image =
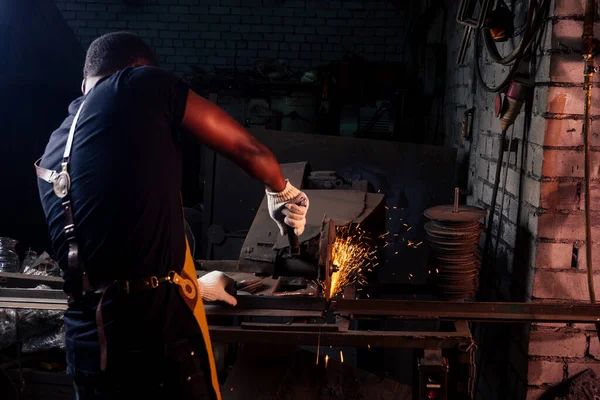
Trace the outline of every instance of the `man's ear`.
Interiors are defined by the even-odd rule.
[[[85,78],[82,80],[81,87],[82,94],[85,94],[85,80],[86,82]]]

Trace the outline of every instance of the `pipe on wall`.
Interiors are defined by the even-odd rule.
[[[590,135],[591,115],[591,100],[594,75],[596,71],[594,60],[595,49],[594,32],[594,21],[596,13],[596,0],[586,0],[583,29],[582,42],[582,52],[584,59],[584,81],[583,86],[585,95],[584,108],[583,136],[584,146],[584,169],[585,191],[584,199],[585,209],[585,229],[586,251],[586,264],[588,287],[591,304],[596,302],[593,274],[592,249],[591,218],[591,187],[590,183],[591,177],[592,162],[591,157],[591,139]],[[596,323],[597,332],[600,336],[600,323]]]

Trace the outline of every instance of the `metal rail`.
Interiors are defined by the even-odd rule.
[[[582,304],[544,303],[463,302],[429,301],[364,300],[342,300],[336,301],[335,308],[336,312],[357,316],[385,316],[412,319],[433,319],[502,322],[559,322],[570,323],[595,322],[600,321],[600,305]]]
[[[206,305],[207,314],[217,316],[293,316],[317,317],[327,311],[359,319],[363,317],[386,317],[412,319],[434,319],[460,321],[516,322],[553,322],[576,323],[595,323],[600,321],[600,304],[529,303],[471,302],[421,301],[364,299],[360,300],[337,300],[327,303],[322,299],[293,297],[288,298],[250,297],[238,296],[238,304],[234,309],[228,306]],[[55,291],[46,291],[42,290],[28,291],[27,295],[18,289],[19,296],[5,296],[8,289],[0,291],[0,308],[24,309],[28,308],[62,310],[66,309],[67,303],[66,298],[57,298]]]
[[[210,326],[211,337],[215,342],[228,343],[259,343],[332,346],[371,347],[398,348],[455,348],[459,346],[467,346],[472,343],[472,337],[466,322],[458,320],[455,324],[455,330],[447,332],[433,331],[366,331],[362,330],[319,331],[251,329],[247,327]]]

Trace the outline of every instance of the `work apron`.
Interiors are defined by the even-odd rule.
[[[178,290],[184,299],[186,304],[193,314],[198,324],[201,331],[209,363],[212,388],[216,396],[217,400],[221,400],[221,396],[217,373],[209,331],[208,324],[200,292],[199,284],[197,278],[195,264],[192,257],[188,242],[186,237],[186,251],[184,265],[183,269],[180,275],[184,281],[182,284],[174,283],[177,284]]]
[[[39,178],[53,185],[56,196],[61,200],[65,222],[64,233],[68,247],[67,267],[70,273],[70,278],[76,283],[66,290],[73,294],[76,299],[87,293],[93,292],[94,288],[90,284],[88,275],[79,259],[78,246],[75,236],[75,227],[70,195],[70,179],[68,168],[76,125],[85,101],[84,100],[77,112],[71,125],[65,148],[60,172],[39,167],[39,160],[34,163],[36,174]],[[201,296],[194,263],[184,229],[183,233],[186,238],[185,260],[183,267],[179,273],[170,270],[168,277],[161,278],[177,286],[179,293],[196,320],[201,331],[210,369],[210,376],[211,386],[217,400],[221,400],[221,395],[207,321]],[[99,336],[101,343],[101,370],[106,367],[106,341],[102,319],[102,301],[107,289],[104,289],[97,308],[97,316]],[[182,205],[182,219],[184,214]],[[128,289],[130,282],[126,282]],[[185,228],[185,220],[183,224]]]

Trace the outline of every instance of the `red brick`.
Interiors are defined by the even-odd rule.
[[[532,323],[532,328],[533,330],[540,329],[552,329],[554,330],[567,328],[569,326],[565,323]]]
[[[596,271],[600,270],[600,244],[594,242],[592,249],[593,270]],[[582,245],[579,250],[577,267],[581,270],[586,270],[586,264],[587,260],[586,251],[586,245]]]
[[[544,145],[549,146],[578,146],[583,145],[582,134],[582,120],[564,119],[548,119],[546,122],[546,128],[544,140]]]
[[[528,365],[528,378],[527,383],[530,385],[537,385],[548,384],[552,385],[562,382],[564,375],[564,364],[559,362],[543,361],[530,361]]]
[[[568,377],[570,378],[587,369],[590,369],[600,376],[600,363],[568,363]]]
[[[581,15],[584,13],[585,5],[585,0],[555,0],[555,9],[553,14],[554,16],[577,15]]]
[[[551,210],[571,210],[573,211],[585,209],[584,199],[585,189],[583,179],[570,182],[560,182],[556,181],[546,182],[541,182],[541,198],[540,207]],[[591,184],[591,210],[600,210],[600,182],[593,181]]]
[[[547,146],[566,146],[568,147],[583,146],[583,139],[582,134],[583,124],[582,120],[572,119],[546,119],[545,134],[543,144]],[[591,140],[592,146],[600,146],[600,120],[596,119],[592,121],[592,135]],[[538,125],[542,125],[538,118]]]
[[[554,25],[552,31],[552,38],[551,42],[552,48],[557,49],[564,46],[578,50],[581,46],[581,38],[583,31],[583,22],[574,20],[559,20]],[[596,23],[594,26],[594,37],[598,37],[600,34],[600,26]],[[561,0],[564,2],[578,1],[580,0]],[[564,10],[568,10],[569,8],[560,7]],[[578,8],[574,6],[573,10],[578,10]],[[575,13],[567,12],[567,14],[573,14]],[[571,7],[570,5],[565,7]]]
[[[555,149],[546,149],[543,156],[542,177],[584,177],[584,155],[583,151]],[[596,178],[600,169],[600,153],[596,152],[592,152],[592,166],[591,177]]]
[[[600,342],[597,334],[593,332],[590,336],[590,341],[589,354],[596,359],[600,359]]]
[[[583,333],[575,332],[556,331],[543,329],[543,330],[532,331],[530,337],[529,356],[573,357],[584,357],[586,348],[586,337]]]
[[[573,244],[553,243],[538,243],[536,249],[535,264],[536,268],[570,268],[571,266]]]
[[[572,324],[573,328],[576,329],[583,331],[590,332],[596,332],[596,326],[593,324]]]
[[[546,213],[538,216],[538,234],[540,238],[553,239],[580,240],[585,240],[584,223],[584,217],[583,213],[562,214]],[[595,239],[600,232],[600,215],[592,213],[591,217],[592,231],[592,235]]]
[[[589,301],[589,297],[586,274],[579,271],[565,271],[537,270],[534,277],[533,293],[533,297],[537,299],[549,299],[572,300]],[[600,287],[600,276],[594,276],[595,287]]]
[[[553,82],[580,83],[583,81],[583,57],[579,54],[558,54],[556,53],[551,56],[550,65],[550,81]],[[596,75],[593,80],[597,81],[599,79]],[[581,90],[581,96],[583,96],[583,92]]]
[[[564,182],[553,181],[549,182],[541,182],[541,207],[552,210],[580,210],[583,206],[583,198],[581,188],[583,183],[573,182]]]
[[[546,111],[555,114],[583,114],[584,110],[584,94],[581,87],[560,87],[556,86],[548,88],[547,97]],[[597,112],[600,105],[600,94],[598,90],[594,90],[592,93],[592,111]],[[582,39],[578,38],[579,42]]]

